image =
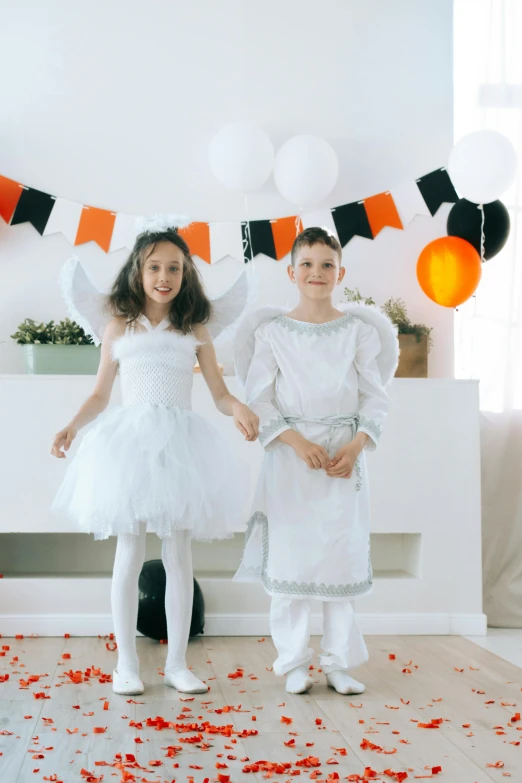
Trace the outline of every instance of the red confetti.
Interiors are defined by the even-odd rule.
[[[428,723],[417,723],[417,727],[419,728],[428,729],[439,729],[441,724],[442,724],[442,719],[433,719]]]
[[[228,674],[228,678],[231,679],[235,679],[242,678],[244,675],[244,670],[241,668],[237,668],[235,672],[231,673]]]
[[[401,772],[395,772],[390,769],[386,769],[383,774],[387,775],[400,783],[408,778],[407,772],[399,771]]]
[[[301,767],[320,767],[320,761],[318,757],[312,756],[307,757],[296,761],[296,766]]]

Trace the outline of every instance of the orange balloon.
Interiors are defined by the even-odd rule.
[[[426,295],[436,303],[442,306],[453,308],[463,303],[472,296],[479,284],[482,272],[480,255],[470,243],[460,237],[446,236],[430,242],[420,254],[417,265],[417,275],[420,286]]]

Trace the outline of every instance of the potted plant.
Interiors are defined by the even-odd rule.
[[[400,351],[400,358],[395,377],[427,378],[428,372],[428,354],[432,344],[431,332],[432,328],[425,325],[412,323],[407,313],[405,302],[399,298],[390,298],[379,308],[398,328]],[[346,288],[345,293],[347,301],[361,303],[375,306],[375,301],[370,298],[366,298],[361,295],[358,289],[353,290]]]
[[[23,346],[24,350],[27,372],[31,374],[97,374],[100,356],[100,348],[95,346],[92,340],[76,322],[66,319],[56,324],[52,320],[48,323],[38,323],[31,319],[27,318],[19,325],[18,330],[11,336],[17,343]]]

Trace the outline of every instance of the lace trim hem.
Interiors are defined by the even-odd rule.
[[[373,582],[373,576],[370,557],[368,553],[368,577],[360,582],[340,585],[310,582],[302,582],[273,579],[267,575],[266,570],[268,559],[268,518],[263,512],[255,512],[249,520],[245,537],[245,548],[257,524],[261,525],[262,531],[262,564],[260,574],[261,581],[268,592],[292,595],[302,595],[326,598],[347,598],[361,595],[369,591]]]
[[[376,444],[379,442],[381,435],[382,429],[380,425],[376,422],[363,416],[359,415],[358,420],[358,430],[366,432],[366,434],[370,435]]]
[[[259,437],[259,441],[263,447],[269,443],[279,432],[289,428],[289,427],[286,421],[282,416],[278,416],[277,418],[260,428]]]

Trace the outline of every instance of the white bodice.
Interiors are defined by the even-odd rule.
[[[119,363],[120,371],[123,406],[134,406],[148,403],[153,405],[191,409],[191,401],[196,350],[199,342],[192,334],[185,335],[171,330],[169,321],[165,320],[154,329],[144,315],[138,321],[145,327],[146,331],[130,329],[112,344],[112,355]]]

